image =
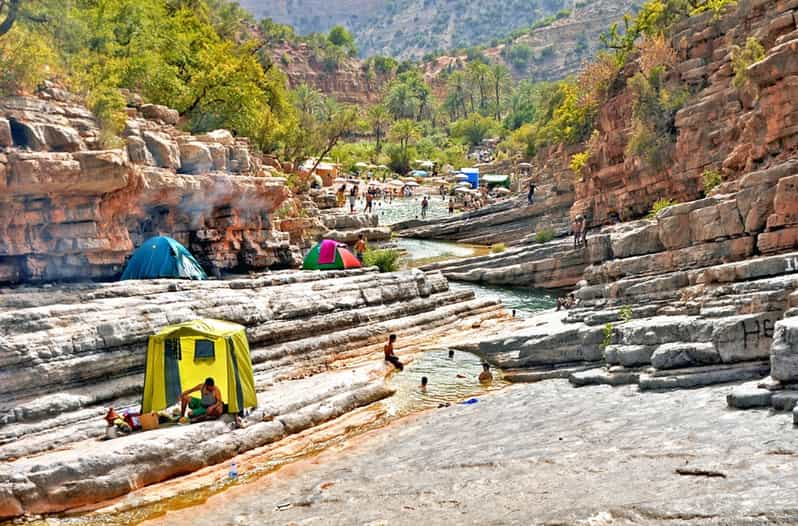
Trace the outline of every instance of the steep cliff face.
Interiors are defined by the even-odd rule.
[[[794,127],[796,82],[795,53],[798,47],[793,3],[773,0],[740,1],[737,8],[716,19],[711,12],[691,17],[673,28],[671,42],[679,57],[675,70],[683,84],[694,94],[675,116],[676,140],[672,162],[663,170],[648,169],[641,161],[624,153],[630,137],[631,117],[631,92],[627,87],[600,108],[597,126],[600,140],[582,180],[576,183],[577,201],[571,215],[586,214],[596,224],[603,222],[612,210],[627,218],[643,215],[658,198],[667,198],[682,202],[700,198],[703,194],[703,174],[710,169],[721,172],[725,182],[720,191],[736,191],[735,181],[751,171],[763,169],[795,156],[798,149],[798,130]],[[732,46],[744,46],[750,37],[756,38],[766,50],[765,59],[747,68],[748,85],[739,88],[733,86]],[[637,71],[633,63],[624,73],[627,78]]]
[[[366,67],[366,63],[357,59],[347,58],[334,67],[326,67],[322,59],[317,58],[310,46],[302,42],[295,44],[281,44],[270,49],[273,62],[288,76],[290,87],[294,88],[301,84],[306,84],[343,103],[370,105],[381,101],[382,88],[393,78],[393,74],[381,74]]]
[[[152,104],[130,108],[123,149],[100,149],[100,132],[90,111],[51,90],[42,94],[46,98],[16,97],[0,99],[0,283],[94,278],[107,279],[119,274],[127,256],[146,238],[160,234],[172,236],[187,246],[207,269],[258,269],[295,264],[296,256],[289,243],[288,235],[271,228],[270,215],[290,194],[282,179],[273,177],[245,142],[222,130],[198,137],[177,130],[178,113]]]

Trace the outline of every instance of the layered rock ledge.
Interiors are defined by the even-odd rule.
[[[485,320],[506,316],[496,301],[475,299],[471,291],[454,292],[440,273],[424,273],[418,270],[386,274],[365,270],[326,273],[281,271],[245,279],[199,282],[159,281],[32,287],[0,290],[0,399],[0,517],[61,511],[118,496],[145,485],[199,469],[313,426],[390,394],[381,379],[390,370],[381,359],[381,346],[388,333],[398,333],[400,357],[457,328],[465,339]],[[139,403],[147,338],[163,326],[201,317],[223,318],[246,326],[251,347],[259,405],[244,429],[232,430],[220,421],[136,434],[105,442],[97,442],[104,432],[103,413],[108,404],[120,409]]]

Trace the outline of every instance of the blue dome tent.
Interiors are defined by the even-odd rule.
[[[185,247],[174,239],[164,236],[159,236],[148,239],[134,252],[127,264],[121,278],[122,280],[141,279],[177,278],[190,279],[207,279],[207,275],[197,261]]]

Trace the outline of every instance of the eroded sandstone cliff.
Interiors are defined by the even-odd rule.
[[[196,137],[177,129],[178,113],[163,107],[138,104],[130,109],[121,149],[103,149],[100,130],[93,115],[60,90],[49,89],[37,97],[11,97],[0,99],[0,283],[73,279],[109,279],[120,274],[127,255],[151,235],[170,235],[188,247],[208,270],[261,269],[296,265],[298,255],[289,243],[288,234],[273,229],[271,215],[290,194],[282,178],[274,177],[244,139],[235,138],[224,129]]]

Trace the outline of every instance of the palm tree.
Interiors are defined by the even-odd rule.
[[[382,149],[382,139],[385,135],[391,118],[391,116],[387,109],[382,105],[374,105],[368,111],[368,119],[375,137],[375,149],[377,154],[380,154]]]
[[[406,83],[400,82],[392,85],[385,99],[385,104],[388,110],[395,119],[410,119],[414,118],[420,105],[415,92]]]
[[[461,108],[463,117],[467,116],[466,101],[466,79],[464,73],[458,70],[453,72],[449,77],[447,98],[449,103],[450,108],[455,109],[455,119],[457,116],[457,108]]]
[[[497,121],[501,121],[501,96],[507,87],[507,83],[512,79],[508,68],[501,64],[495,64],[490,69],[490,77],[493,85],[495,98],[495,117]]]
[[[406,157],[408,148],[411,142],[419,138],[419,131],[415,122],[409,119],[402,119],[395,123],[391,130],[391,136],[399,143],[403,157]]]

